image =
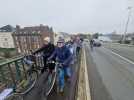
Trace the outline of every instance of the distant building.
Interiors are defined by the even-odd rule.
[[[0,32],[0,48],[14,48],[15,47],[12,35],[12,32]]]
[[[43,44],[43,38],[46,37],[50,37],[51,41],[54,42],[54,34],[53,29],[48,27],[48,26],[41,25],[39,26],[28,27],[20,28],[20,26],[16,26],[16,30],[12,35],[14,40],[15,46],[19,54],[20,53],[28,53],[30,49],[31,50],[34,50],[41,47]]]
[[[131,42],[129,43],[134,45],[134,33],[127,33],[126,37],[126,41],[127,40]]]
[[[118,34],[114,34],[112,33],[110,34],[106,34],[105,36],[109,37],[112,41],[117,42],[121,40],[122,40],[122,35]]]
[[[134,46],[134,37],[133,35],[131,42],[131,44],[133,44]]]
[[[0,32],[12,32],[16,29],[10,25],[5,25],[7,26],[4,26],[0,28]]]
[[[14,44],[13,40],[12,33],[14,30],[14,29],[11,25],[7,25],[0,28],[0,48],[14,48],[15,47]]]

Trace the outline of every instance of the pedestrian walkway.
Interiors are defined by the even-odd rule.
[[[25,65],[23,65],[23,57],[19,57],[19,58],[14,59],[0,64],[0,68],[1,68],[0,72],[1,78],[0,78],[2,83],[0,84],[4,84],[3,83],[8,81],[8,85],[11,79],[13,83],[11,84],[16,85],[17,85],[16,82],[17,80],[19,83],[19,79],[21,82],[21,76],[25,75],[25,72],[22,73],[21,71],[23,71],[23,67],[25,67]],[[78,75],[79,63],[79,61],[76,61],[74,65],[71,66],[72,72],[71,82],[67,82],[65,83],[65,87],[63,96],[62,97],[59,93],[58,95],[55,89],[55,85],[51,92],[47,98],[47,100],[74,100],[75,96],[75,93]],[[24,96],[24,100],[46,100],[46,98],[44,94],[45,94],[44,92],[47,87],[46,82],[46,81],[48,74],[49,73],[45,72],[43,74],[38,76],[38,80],[37,80],[35,85],[30,92],[29,92]],[[9,69],[11,70],[6,70]],[[6,74],[7,73],[9,74]]]
[[[72,67],[72,73],[73,71],[71,79],[71,83],[67,83],[66,81],[65,87],[65,91],[62,97],[59,93],[58,95],[55,89],[55,85],[54,87],[50,94],[47,98],[47,100],[74,100],[75,94],[75,89],[77,78],[78,67],[79,69],[78,64],[79,63],[75,63]],[[45,78],[47,75],[47,73],[44,73],[38,80],[38,81],[35,86],[31,91],[31,92],[26,95],[24,99],[25,100],[46,100],[45,95],[44,97],[44,92],[46,87],[45,86],[45,80],[43,80],[47,78]]]

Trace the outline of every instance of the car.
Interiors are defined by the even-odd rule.
[[[102,45],[100,40],[96,39],[92,39],[94,40],[94,46],[96,47],[100,47]]]
[[[84,39],[85,42],[89,42],[89,40],[88,39]]]

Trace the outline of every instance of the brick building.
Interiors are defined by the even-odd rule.
[[[43,44],[43,38],[48,36],[48,38],[49,36],[52,42],[54,41],[54,34],[53,29],[48,27],[48,26],[41,25],[39,26],[28,27],[20,28],[20,26],[16,26],[16,31],[12,34],[16,49],[17,49],[18,53],[28,53],[30,49],[31,50],[34,50],[41,47]]]

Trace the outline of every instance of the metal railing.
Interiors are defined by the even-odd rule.
[[[26,73],[28,69],[28,66],[25,64],[23,58],[24,60],[24,56],[18,56],[20,57],[9,59],[8,59],[5,61],[1,63],[0,64],[0,92],[6,88],[13,88],[14,92],[15,90],[22,81],[23,80],[27,79],[28,77],[27,73]],[[35,61],[36,65],[35,63],[36,67],[41,66],[43,66],[43,61],[41,57],[37,57]]]

